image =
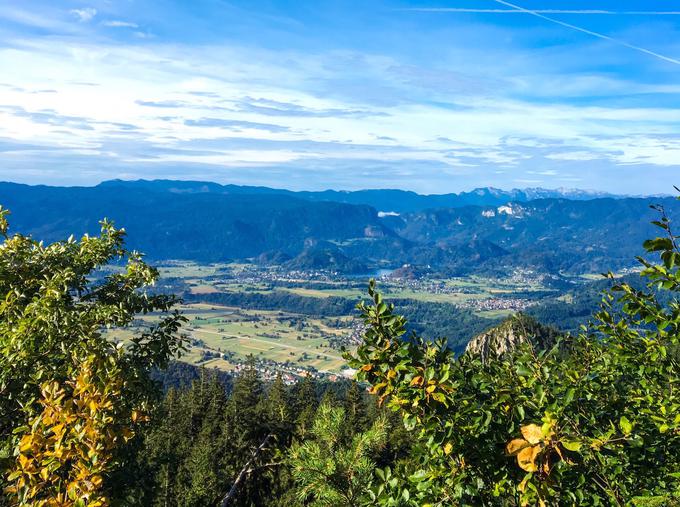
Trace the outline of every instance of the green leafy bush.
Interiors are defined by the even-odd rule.
[[[0,245],[0,447],[4,452],[0,466],[0,484],[9,496],[0,501],[23,505],[106,505],[108,484],[103,478],[123,464],[122,443],[132,438],[136,426],[146,418],[156,388],[148,376],[153,367],[163,367],[184,348],[184,338],[177,333],[185,318],[171,308],[179,301],[173,296],[149,294],[148,289],[158,277],[158,272],[143,262],[141,255],[124,249],[124,232],[104,220],[99,237],[84,236],[78,242],[72,238],[46,245],[27,236],[8,234],[7,211],[0,209],[0,234],[4,239]],[[125,345],[113,343],[102,330],[127,327],[137,315],[158,312],[158,321]],[[99,269],[115,261],[123,265],[115,273],[105,276]]]
[[[625,283],[616,285],[605,296],[594,323],[576,336],[566,336],[547,351],[526,344],[496,360],[484,361],[468,352],[457,359],[443,340],[429,342],[414,334],[406,335],[406,322],[378,293],[373,281],[368,289],[372,304],[359,304],[367,328],[363,343],[354,355],[347,355],[360,380],[367,381],[378,400],[402,415],[403,423],[417,441],[415,455],[392,470],[381,470],[373,489],[377,504],[390,505],[670,505],[677,504],[680,473],[680,306],[675,298],[659,297],[657,291],[680,292],[680,250],[664,214],[656,223],[666,235],[645,243],[646,252],[660,255],[658,265],[639,258],[648,289],[638,291]]]

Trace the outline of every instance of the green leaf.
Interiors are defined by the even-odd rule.
[[[578,441],[562,441],[561,443],[564,448],[570,451],[575,452],[580,452],[581,447],[582,443]]]
[[[633,424],[624,416],[623,415],[620,419],[619,424],[620,429],[622,430],[625,435],[629,435],[632,431],[633,427]]]

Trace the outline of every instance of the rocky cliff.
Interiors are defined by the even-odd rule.
[[[534,319],[523,314],[517,314],[510,317],[498,325],[474,337],[468,344],[466,348],[466,353],[480,356],[484,362],[491,358],[498,358],[516,349],[523,344],[528,344],[538,350],[547,349],[555,344],[559,335],[558,331],[553,328],[542,325]]]

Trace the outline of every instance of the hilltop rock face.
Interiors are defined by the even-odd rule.
[[[490,329],[473,338],[466,347],[466,353],[480,356],[483,362],[487,362],[489,359],[500,358],[508,353],[513,351],[523,344],[528,344],[537,350],[543,350],[551,347],[555,344],[559,334],[556,329],[542,325],[534,319],[523,314],[518,314],[510,317],[497,326]]]

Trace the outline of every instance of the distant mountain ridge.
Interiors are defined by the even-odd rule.
[[[403,213],[443,207],[461,207],[473,205],[482,206],[495,206],[511,202],[525,202],[538,199],[560,198],[572,200],[587,200],[599,198],[624,198],[629,196],[612,194],[604,192],[562,188],[554,189],[534,188],[503,190],[491,187],[478,188],[468,192],[424,195],[411,191],[392,189],[372,189],[352,191],[335,190],[313,191],[295,191],[258,186],[223,185],[210,182],[166,180],[109,180],[97,185],[101,187],[114,186],[177,193],[208,193],[262,195],[278,194],[314,201],[327,201],[374,206],[378,211]]]
[[[263,264],[276,263],[294,269],[325,269],[351,273],[412,265],[411,272],[426,272],[452,276],[472,273],[502,274],[521,268],[544,273],[592,273],[632,266],[644,240],[657,233],[650,222],[659,217],[648,205],[662,203],[672,216],[680,215],[680,203],[674,198],[599,198],[576,200],[553,198],[508,202],[506,192],[482,188],[475,197],[494,204],[427,207],[413,211],[381,213],[385,208],[367,204],[332,201],[319,196],[342,195],[365,201],[368,195],[382,195],[383,204],[406,195],[421,200],[421,204],[437,204],[444,196],[426,196],[394,190],[341,193],[298,193],[259,187],[244,187],[195,182],[158,181],[108,182],[91,187],[55,187],[0,183],[0,204],[12,211],[11,230],[30,234],[48,242],[74,235],[98,233],[100,219],[108,217],[127,230],[129,247],[142,251],[154,260],[182,259],[206,262],[252,259]],[[513,195],[520,198],[541,195],[542,191],[534,189]]]

